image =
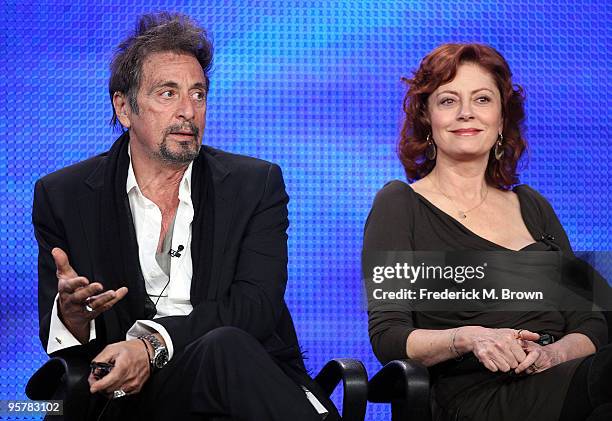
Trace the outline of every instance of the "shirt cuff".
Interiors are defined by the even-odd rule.
[[[58,300],[59,294],[57,294],[55,298],[50,320],[50,325],[48,341],[46,351],[49,354],[71,347],[83,345],[68,329],[59,318],[58,311]],[[96,339],[95,321],[91,319],[90,324],[89,341]]]
[[[172,341],[166,329],[160,324],[150,320],[137,320],[134,324],[129,330],[126,335],[126,340],[136,339],[141,336],[153,333],[159,333],[164,340],[166,348],[168,352],[168,360],[170,360],[173,356],[174,351]]]

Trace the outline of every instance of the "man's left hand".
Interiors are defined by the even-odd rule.
[[[89,375],[90,393],[95,393],[100,392],[112,398],[114,391],[121,390],[127,394],[138,394],[150,375],[150,364],[148,354],[143,341],[136,339],[111,344],[105,347],[103,351],[95,357],[93,361],[98,362],[112,363],[114,366],[109,374],[99,380],[95,379],[92,374]]]

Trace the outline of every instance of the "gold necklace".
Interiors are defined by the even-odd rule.
[[[464,211],[459,208],[456,203],[452,198],[442,191],[439,185],[439,181],[436,176],[436,183],[434,183],[434,187],[445,197],[451,202],[457,211],[457,215],[459,219],[464,220],[467,218],[467,213],[471,212],[483,204],[487,197],[488,193],[488,185],[486,188],[485,193],[483,197],[479,203],[473,207],[469,209]]]

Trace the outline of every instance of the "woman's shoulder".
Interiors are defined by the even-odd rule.
[[[412,200],[414,197],[415,191],[405,182],[397,179],[389,181],[377,192],[375,201],[381,200],[386,201],[401,201]]]
[[[522,202],[526,201],[530,204],[534,206],[545,215],[554,211],[550,203],[547,198],[538,191],[532,187],[526,184],[521,184],[514,187],[513,190],[520,198]]]
[[[377,192],[373,202],[372,208],[387,209],[393,213],[399,213],[404,214],[411,211],[417,205],[418,199],[416,192],[410,185],[405,182],[396,179],[389,181]]]
[[[567,235],[553,207],[546,197],[536,190],[525,184],[517,186],[513,189],[521,198],[521,205],[524,210],[524,216],[533,220],[540,228],[543,234],[549,234],[553,237],[562,250],[572,253],[572,248]]]
[[[538,197],[543,198],[543,196],[535,189],[529,185],[527,184],[520,184],[515,186],[514,186],[512,190],[516,193],[519,194],[527,195],[531,197]]]
[[[393,180],[385,184],[377,193],[365,224],[364,240],[363,244],[364,250],[411,250],[413,245],[414,210],[416,195],[408,184],[399,180]]]
[[[378,191],[380,192],[402,192],[400,191],[407,192],[407,191],[412,188],[407,183],[401,180],[395,179],[396,180],[391,180],[385,183],[383,187]]]

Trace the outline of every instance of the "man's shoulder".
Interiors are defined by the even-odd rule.
[[[276,164],[262,159],[240,154],[233,153],[207,146],[203,146],[204,153],[210,157],[212,161],[222,169],[232,173],[234,175],[249,177],[259,174],[263,174],[265,175],[270,171],[271,167],[278,167]]]
[[[104,163],[106,158],[106,152],[62,168],[46,175],[38,181],[43,183],[47,189],[53,189],[57,188],[64,189],[80,185],[92,175],[93,173],[98,171]]]

